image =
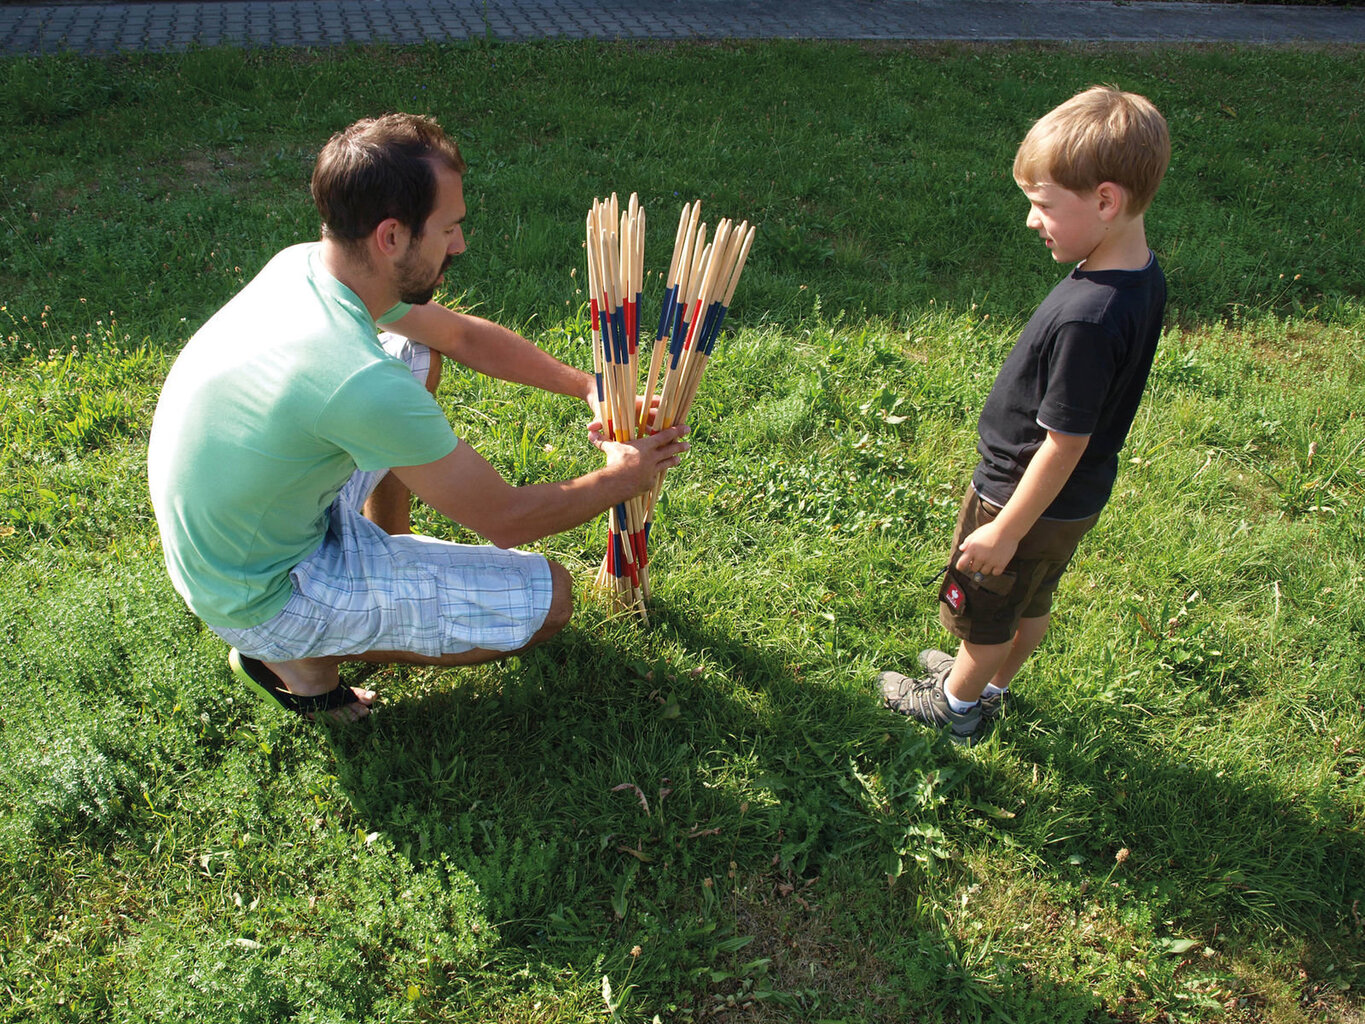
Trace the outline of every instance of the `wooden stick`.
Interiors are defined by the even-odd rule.
[[[743,223],[738,231],[733,232],[733,243],[726,252],[722,271],[725,281],[723,293],[716,300],[709,311],[703,335],[698,340],[695,356],[696,364],[686,382],[686,389],[680,402],[677,417],[678,421],[685,420],[697,393],[701,378],[717,337],[741,270],[752,244],[754,230]]]
[[[636,262],[632,254],[638,247],[640,219],[627,217],[621,221],[621,235],[614,232],[615,222],[608,219],[610,204],[595,207],[588,220],[589,265],[601,313],[604,405],[611,419],[607,434],[614,441],[632,440],[636,423],[634,411],[635,389],[631,371],[629,328],[631,324],[629,289],[633,274],[628,264]],[[643,507],[637,497],[612,508],[609,513],[609,548],[596,580],[601,584],[613,580],[621,607],[635,610],[648,623],[644,606]]]
[[[736,228],[729,219],[721,219],[708,245],[706,224],[700,222],[701,200],[685,205],[680,214],[641,405],[636,409],[640,364],[639,342],[643,297],[646,214],[633,192],[622,210],[616,192],[605,200],[595,200],[586,222],[588,276],[593,312],[593,349],[599,401],[608,438],[621,443],[684,421],[693,403],[756,233],[746,220]],[[660,472],[649,492],[613,506],[608,515],[609,545],[595,581],[604,589],[613,589],[620,608],[637,612],[648,623],[645,602],[649,597],[647,535],[665,474]]]
[[[730,221],[722,220],[717,226],[715,238],[706,250],[702,279],[689,306],[690,316],[683,348],[683,357],[678,367],[678,382],[672,393],[669,408],[664,411],[663,424],[669,426],[680,421],[681,404],[699,365],[697,343],[712,296],[716,290],[719,268],[725,257],[730,231]]]
[[[686,204],[681,212],[668,272],[664,299],[661,304],[660,317],[650,363],[641,414],[641,435],[652,418],[652,406],[660,368],[667,348],[678,297],[679,281],[679,268],[690,224],[699,215],[700,205],[699,199],[691,209]]]
[[[655,431],[674,425],[672,420],[668,418],[666,412],[674,403],[673,395],[678,385],[679,366],[685,355],[684,349],[686,337],[690,324],[688,313],[694,307],[696,293],[702,280],[704,263],[707,253],[705,246],[706,224],[698,224],[695,234],[689,239],[688,248],[684,254],[684,275],[680,282],[679,305],[670,346],[670,361],[661,392],[659,407],[654,418]]]

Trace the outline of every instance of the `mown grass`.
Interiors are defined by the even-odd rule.
[[[478,1021],[695,1020],[1360,1020],[1365,596],[1360,250],[1364,145],[1354,97],[1363,62],[1358,51],[776,45],[632,47],[586,43],[305,53],[200,52],[164,58],[6,60],[0,67],[2,189],[0,591],[0,1020]],[[353,729],[308,727],[283,719],[232,686],[221,644],[186,613],[163,576],[143,480],[146,434],[160,379],[181,342],[279,247],[317,234],[305,186],[316,146],[345,122],[390,107],[434,113],[458,133],[470,161],[471,249],[457,265],[458,299],[517,326],[566,360],[587,363],[578,233],[593,196],[638,190],[652,218],[648,265],[663,270],[681,202],[760,223],[759,239],[693,417],[695,449],[670,479],[653,542],[655,596],[648,630],[618,618],[587,587],[603,549],[600,522],[541,544],[585,582],[575,623],[556,643],[507,664],[460,672],[381,670],[381,712]],[[1032,117],[1095,80],[1147,92],[1171,120],[1177,154],[1148,224],[1172,287],[1169,326],[1112,505],[1067,577],[1058,625],[1021,683],[1020,708],[969,752],[878,709],[871,676],[941,641],[929,588],[972,457],[976,411],[1019,324],[1059,274],[1023,224],[1008,158]],[[475,379],[450,367],[442,395],[456,427],[517,481],[564,476],[595,464],[571,403]],[[460,533],[421,510],[419,525],[444,537]]]

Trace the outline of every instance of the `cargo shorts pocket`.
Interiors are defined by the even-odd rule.
[[[1007,605],[1017,581],[1017,572],[1007,571],[997,576],[978,573],[965,573],[950,564],[946,568],[938,598],[954,616],[988,619],[1000,613]]]

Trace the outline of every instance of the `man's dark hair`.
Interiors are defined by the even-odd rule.
[[[462,176],[467,168],[458,148],[433,119],[418,115],[392,113],[376,118],[361,120],[334,135],[319,154],[311,180],[311,193],[322,220],[322,236],[349,246],[361,241],[384,219],[395,218],[419,238],[436,201],[436,165],[443,165]]]

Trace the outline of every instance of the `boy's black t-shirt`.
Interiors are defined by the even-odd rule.
[[[978,494],[994,504],[1005,505],[1049,430],[1064,434],[1091,435],[1087,449],[1060,494],[1044,512],[1043,519],[1082,520],[1103,510],[1117,474],[1118,454],[1125,441],[1144,390],[1160,334],[1166,296],[1165,279],[1154,256],[1143,270],[1086,272],[1081,265],[1055,287],[1028,322],[1001,369],[981,413],[978,426],[980,460],[972,479]]]

